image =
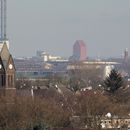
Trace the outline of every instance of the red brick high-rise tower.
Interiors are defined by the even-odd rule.
[[[77,40],[74,45],[73,48],[73,56],[72,56],[74,60],[81,61],[87,60],[86,59],[87,57],[86,52],[87,54],[86,50],[86,46],[83,40]]]

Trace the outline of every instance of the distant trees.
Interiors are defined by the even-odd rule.
[[[130,95],[127,91],[124,86],[124,80],[121,76],[119,72],[115,70],[112,70],[109,77],[106,78],[103,83],[103,88],[105,91],[105,93],[99,90],[91,89],[93,90],[86,90],[75,93],[76,91],[81,89],[85,85],[81,78],[79,79],[81,73],[72,79],[71,80],[71,84],[70,84],[73,89],[74,92],[68,91],[64,91],[67,93],[57,93],[59,92],[54,93],[54,89],[50,89],[50,93],[49,91],[49,87],[46,91],[48,90],[47,96],[43,97],[38,96],[33,99],[33,101],[31,97],[17,97],[14,103],[12,104],[6,104],[4,99],[0,99],[0,130],[44,130],[52,128],[73,127],[84,127],[91,128],[97,130],[101,129],[101,119],[109,112],[113,115],[128,115],[130,108],[130,103],[126,101],[130,100]],[[24,85],[25,81],[21,81],[20,84]],[[125,103],[127,102],[127,106]]]
[[[77,78],[71,78],[69,81],[69,85],[71,90],[74,92],[81,90],[81,88],[85,87],[85,85],[81,79]]]
[[[70,78],[69,82],[68,82],[70,86],[70,88],[74,91],[81,90],[83,88],[90,87],[90,86],[94,88],[96,88],[100,83],[101,85],[101,80],[103,75],[102,72],[102,70],[103,72],[102,67],[95,65],[88,65],[81,62],[76,62],[72,64],[75,67],[71,69],[70,69],[68,73]]]
[[[0,99],[0,130],[48,130],[52,127],[65,127],[69,126],[70,122],[69,120],[70,114],[70,112],[63,108],[61,104],[53,99],[49,98],[50,99],[41,99],[37,97],[33,101],[32,98],[22,97],[20,97],[15,100],[15,103],[11,104],[7,104],[5,103],[5,99]]]
[[[29,127],[24,130],[50,130],[49,126],[48,128],[44,123],[39,123],[41,122],[35,124],[31,125],[30,123],[30,126],[27,126]]]
[[[0,130],[44,130],[52,128],[74,127],[80,127],[78,128],[85,127],[95,129],[95,130],[100,129],[100,125],[102,117],[103,116],[104,116],[109,112],[113,114],[120,115],[128,115],[130,109],[130,105],[124,105],[116,104],[115,106],[115,103],[110,101],[107,96],[102,94],[101,92],[93,90],[90,91],[82,92],[81,93],[77,93],[67,98],[68,95],[64,95],[64,101],[61,97],[60,99],[62,100],[56,100],[56,98],[52,97],[45,98],[35,97],[33,101],[31,97],[22,97],[16,98],[15,102],[12,104],[6,104],[4,99],[0,99]],[[73,118],[75,120],[76,118],[76,122],[74,121],[72,125],[72,122]],[[77,122],[77,116],[78,118],[79,122]]]

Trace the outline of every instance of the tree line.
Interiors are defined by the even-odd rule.
[[[126,87],[125,81],[117,70],[112,70],[109,76],[104,80],[102,84],[102,88],[101,88],[97,90],[93,89],[88,91],[81,91],[73,92],[73,94],[69,95],[61,95],[55,94],[53,97],[48,95],[47,97],[38,97],[38,96],[33,99],[31,98],[33,97],[16,97],[15,101],[13,103],[7,104],[4,97],[0,97],[0,130],[41,130],[57,128],[76,128],[78,127],[83,128],[81,127],[91,128],[96,130],[101,129],[101,121],[102,117],[106,115],[109,111],[112,115],[124,116],[128,116],[130,108],[130,100],[129,94]],[[74,120],[78,119],[79,121],[77,122]]]

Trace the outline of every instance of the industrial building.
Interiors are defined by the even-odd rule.
[[[48,53],[44,51],[37,51],[36,59],[37,58],[38,58],[42,60],[44,62],[52,61],[63,60],[63,58],[59,56],[55,56]]]

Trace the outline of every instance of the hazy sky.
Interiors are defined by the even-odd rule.
[[[85,41],[87,48],[87,55],[90,57],[95,57],[98,55],[108,57],[112,56],[121,57],[123,51],[126,47],[130,51],[130,0],[7,0],[8,6],[8,22],[7,26],[8,30],[8,36],[10,40],[10,44],[11,52],[15,57],[24,56],[34,56],[37,50],[44,50],[52,54],[57,55],[64,56],[68,57],[68,56],[72,55],[72,46],[76,40],[81,39]]]

